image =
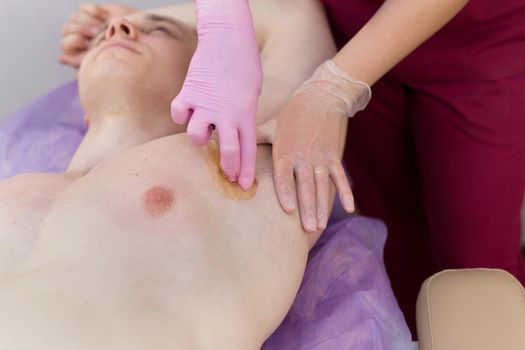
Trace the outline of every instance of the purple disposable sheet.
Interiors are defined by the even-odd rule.
[[[339,203],[336,203],[327,229],[311,252],[300,289],[292,306],[283,322],[265,343],[262,350],[342,350],[409,349],[411,336],[402,314],[393,295],[382,259],[384,245],[386,238],[386,229],[380,221],[358,216],[350,217],[345,215]],[[86,131],[83,122],[83,112],[79,101],[76,80],[58,88],[16,113],[0,126],[0,179],[27,172],[59,172],[65,169]]]

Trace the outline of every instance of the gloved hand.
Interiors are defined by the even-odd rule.
[[[112,5],[114,4],[99,5],[87,3],[81,5],[78,11],[71,14],[67,22],[62,28],[62,32],[61,47],[63,54],[59,56],[58,61],[63,64],[69,65],[75,68],[79,67],[81,62],[89,47],[91,41],[102,29],[109,18],[119,15],[123,15],[137,11],[134,8],[123,5]]]
[[[284,107],[280,109],[274,117],[277,122],[273,143],[274,176],[276,191],[282,207],[286,212],[292,212],[295,208],[295,202],[297,197],[302,224],[305,230],[311,232],[326,228],[329,212],[329,204],[330,178],[339,192],[341,203],[347,212],[355,211],[352,192],[340,160],[339,148],[347,128],[341,128],[344,118],[353,116],[356,112],[365,108],[371,97],[370,87],[365,83],[354,80],[341,70],[331,61],[327,61],[316,70],[311,78],[300,87]]]
[[[205,144],[209,139],[213,126],[218,130],[221,159],[221,168],[231,181],[238,180],[243,189],[249,188],[253,181],[255,173],[256,143],[256,126],[257,104],[262,82],[262,69],[248,0],[196,0],[198,45],[189,67],[188,73],[180,93],[172,102],[171,110],[174,121],[181,124],[189,123],[186,131],[196,144]]]

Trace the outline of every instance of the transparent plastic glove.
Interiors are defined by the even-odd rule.
[[[112,4],[100,5],[90,3],[86,3],[81,5],[78,11],[72,13],[67,21],[62,28],[62,37],[60,42],[62,53],[58,58],[58,61],[63,64],[78,68],[84,56],[87,52],[92,40],[102,29],[107,21],[112,17],[120,15],[124,15],[136,11],[136,9],[125,5]]]
[[[273,142],[274,180],[277,194],[282,207],[287,212],[292,212],[295,208],[297,199],[302,223],[305,230],[311,232],[326,228],[330,208],[329,197],[331,181],[339,192],[341,203],[347,212],[354,212],[354,202],[352,192],[340,160],[340,147],[347,129],[342,128],[344,118],[352,116],[358,111],[365,108],[371,96],[370,87],[365,83],[354,80],[341,70],[331,61],[327,61],[316,70],[311,78],[302,85],[287,103],[274,115],[277,122]]]
[[[253,182],[255,171],[256,145],[256,122],[257,104],[262,82],[262,71],[258,47],[256,41],[251,14],[247,0],[196,0],[198,44],[181,91],[172,103],[171,110],[174,121],[180,124],[188,123],[187,132],[196,144],[205,144],[209,139],[213,126],[217,129],[219,138],[222,169],[231,181],[238,181],[244,190],[249,188]]]

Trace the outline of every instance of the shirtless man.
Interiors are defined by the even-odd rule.
[[[292,303],[302,279],[308,252],[321,233],[305,234],[297,214],[285,214],[278,203],[272,178],[271,149],[267,145],[258,147],[256,185],[246,192],[223,178],[219,170],[217,145],[195,146],[170,117],[170,102],[180,88],[196,42],[193,7],[186,4],[149,12],[141,12],[112,19],[104,33],[95,38],[92,49],[84,58],[79,73],[80,97],[90,124],[89,130],[65,173],[28,174],[0,181],[0,350],[143,350],[258,349],[281,322]],[[262,55],[265,76],[258,120],[260,125],[319,64],[333,54],[334,47],[320,6],[314,1],[281,1],[262,0],[251,3]],[[295,62],[294,67],[282,67],[281,62]]]

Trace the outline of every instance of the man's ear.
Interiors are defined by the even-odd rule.
[[[274,136],[275,132],[276,124],[277,121],[273,118],[270,118],[261,124],[257,126],[257,144],[273,144]]]

